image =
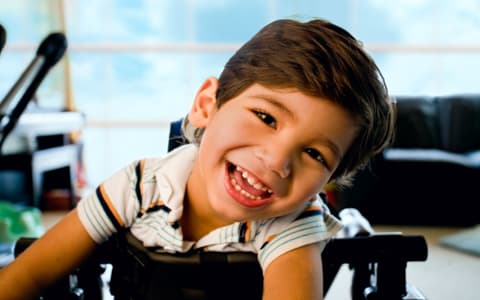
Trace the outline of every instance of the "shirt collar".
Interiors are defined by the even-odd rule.
[[[162,165],[155,173],[156,181],[158,185],[160,195],[165,205],[171,210],[168,217],[168,222],[174,222],[180,219],[183,211],[183,204],[186,185],[198,153],[198,147],[193,144],[187,144],[176,149],[167,154]]]

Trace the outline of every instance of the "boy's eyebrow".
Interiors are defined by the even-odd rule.
[[[259,94],[261,95],[256,95],[257,97],[262,99],[268,102],[280,110],[284,112],[288,115],[293,119],[295,118],[295,117],[294,113],[283,104],[269,95],[263,94]]]

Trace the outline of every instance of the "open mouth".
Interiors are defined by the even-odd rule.
[[[268,199],[272,196],[273,192],[270,188],[263,183],[257,178],[246,170],[242,169],[242,168],[231,163],[229,163],[227,168],[229,181],[230,184],[233,189],[235,194],[248,201],[260,201]]]

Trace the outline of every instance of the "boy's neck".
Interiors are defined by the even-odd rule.
[[[207,201],[204,201],[207,196],[200,192],[204,189],[201,189],[202,183],[198,182],[194,179],[194,175],[191,175],[187,183],[185,195],[183,203],[183,213],[180,222],[184,240],[197,241],[204,236],[216,229],[228,225],[226,223],[219,221],[219,219],[212,215],[213,212]],[[192,173],[196,173],[194,169]]]
[[[187,241],[197,241],[199,240],[210,232],[222,226],[216,225],[211,222],[211,218],[209,218],[202,213],[195,204],[191,203],[191,200],[188,196],[188,191],[184,199],[183,211],[182,216],[180,222],[182,230],[183,239]]]

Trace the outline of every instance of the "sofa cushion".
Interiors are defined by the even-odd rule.
[[[397,137],[393,146],[374,157],[368,168],[358,172],[351,187],[344,189],[336,199],[342,206],[336,208],[351,207],[356,208],[373,224],[400,224],[454,226],[471,226],[479,223],[479,219],[476,198],[480,176],[480,94],[433,97],[397,97]]]
[[[442,149],[452,152],[461,153],[472,151],[480,149],[480,95],[458,95],[446,97],[437,97],[439,124],[442,141]]]
[[[437,119],[436,103],[432,97],[408,97],[404,96],[402,97],[397,97],[397,111],[396,134],[393,146],[395,148],[420,148],[427,149],[440,148],[441,144],[439,126]]]

